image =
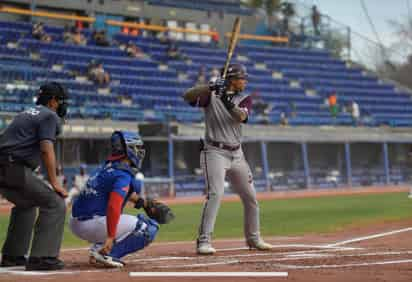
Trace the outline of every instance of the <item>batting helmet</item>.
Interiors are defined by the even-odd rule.
[[[112,157],[123,157],[127,156],[132,163],[132,167],[133,166],[137,168],[140,169],[142,163],[145,156],[145,150],[143,147],[143,141],[138,133],[133,132],[129,131],[114,131],[111,137],[111,149]]]
[[[40,87],[38,91],[37,96],[36,105],[47,105],[48,101],[54,97],[56,98],[59,104],[59,105],[56,111],[57,115],[62,118],[67,114],[67,109],[68,105],[67,101],[68,97],[68,93],[66,89],[59,83],[55,82],[50,82],[42,85]]]
[[[227,71],[226,78],[230,80],[233,79],[247,79],[248,75],[247,71],[245,66],[241,64],[230,64]],[[223,70],[222,68],[221,74],[223,75]]]

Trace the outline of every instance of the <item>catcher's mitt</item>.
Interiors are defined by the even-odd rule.
[[[156,221],[160,224],[166,224],[173,220],[175,216],[170,208],[165,204],[154,199],[148,198],[144,200],[140,198],[136,204],[135,203],[135,208],[139,208],[143,207],[147,215],[148,216]]]

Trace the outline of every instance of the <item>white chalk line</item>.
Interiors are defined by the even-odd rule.
[[[1,268],[0,269],[0,275],[3,274],[10,274],[26,276],[55,275],[69,275],[83,273],[90,273],[101,272],[105,270],[83,270],[63,271],[26,271],[25,272],[24,267],[3,267]]]
[[[324,252],[339,252],[344,251],[363,250],[359,248],[332,248],[330,249],[315,250],[303,251],[283,252],[279,253],[269,252],[260,253],[244,254],[239,254],[216,256],[184,256],[180,257],[176,256],[170,256],[156,257],[136,259],[131,259],[125,260],[126,263],[139,262],[152,262],[168,260],[209,260],[212,258],[214,259],[212,260],[230,258],[254,257],[261,257],[274,256],[289,255],[296,254],[294,255],[305,254]]]
[[[368,240],[396,234],[406,232],[412,231],[412,227],[407,228],[401,229],[387,232],[374,234],[367,236],[360,237],[347,240],[338,242],[331,244],[325,246],[327,247],[335,247],[352,243]]]
[[[348,244],[392,235],[412,231],[412,227],[402,229],[360,237],[342,241],[331,244],[325,245],[290,244],[282,245],[275,245],[274,248],[291,247],[315,248],[324,249],[331,252],[334,248],[337,251],[343,251],[347,249],[337,248],[337,247]],[[0,274],[4,273],[26,275],[41,275],[72,274],[84,272],[101,272],[105,270],[64,271],[46,272],[30,271],[18,270],[10,268],[0,268]],[[412,260],[399,260],[395,261],[377,262],[368,263],[354,264],[332,265],[310,266],[290,266],[298,268],[311,268],[334,267],[345,267],[369,265],[391,264],[412,262]],[[234,260],[230,261],[227,261],[211,263],[197,264],[192,264],[193,267],[222,264],[228,264],[239,263],[239,260]],[[172,259],[181,260],[193,259],[190,257],[161,257],[160,260],[168,260]],[[239,250],[247,250],[248,248],[244,247],[242,248],[225,248],[218,250],[221,252]],[[310,258],[310,256],[305,256],[305,253],[312,252],[318,252],[321,250],[314,250],[310,251],[300,251],[302,254],[300,258],[306,259]],[[88,248],[73,248],[70,249],[61,250],[65,252],[71,251],[88,250]],[[183,244],[187,244],[187,242],[169,242],[165,243],[159,243],[164,245]],[[155,257],[151,258],[131,261],[154,261],[160,259]],[[249,257],[263,255],[268,255],[266,254],[248,254],[246,255],[235,255],[238,256]],[[279,258],[269,259],[270,261],[275,260],[281,260],[292,259],[293,257],[287,258]],[[392,254],[396,253],[399,254],[402,252],[388,252]],[[359,256],[359,254],[354,255],[343,255],[346,256]],[[374,254],[363,254],[372,256]],[[319,257],[319,255],[313,254],[315,256]],[[233,243],[233,240],[228,241]],[[410,251],[405,253],[410,254]],[[192,257],[196,258],[200,257]]]
[[[104,272],[108,269],[89,270],[79,271],[55,271],[51,272],[25,271],[23,267],[7,267],[5,268],[0,268],[0,274],[4,274],[27,275],[57,275],[62,274],[62,275],[83,273],[84,272]],[[245,257],[255,257],[279,255],[294,254],[299,254],[315,252],[338,251],[346,251],[355,250],[359,248],[348,248],[344,247],[339,248],[338,247],[334,248],[320,250],[298,251],[293,252],[271,253],[272,252],[262,253],[242,254],[223,256],[216,256],[212,259],[222,259],[238,257],[240,258]],[[127,263],[140,262],[154,262],[159,261],[182,260],[194,260],[192,259],[205,260],[209,259],[212,257],[198,256],[192,256],[190,257],[186,256],[182,257],[176,256],[162,256],[160,257],[156,257],[137,259],[132,259],[126,260]],[[217,265],[228,264],[226,260],[222,262],[208,263],[209,266]],[[192,267],[199,267],[205,264],[199,263]],[[233,263],[238,263],[238,260],[230,262]],[[83,248],[87,250],[89,248]]]
[[[272,245],[272,248],[270,249],[283,248],[307,248],[326,249],[340,248],[342,247],[324,245],[320,245],[304,244],[283,244],[279,245]],[[227,248],[215,249],[219,252],[243,250],[249,250],[249,248],[247,247],[235,247],[231,248]]]
[[[214,262],[198,263],[190,264],[178,265],[158,266],[154,266],[153,268],[157,269],[161,269],[188,268],[194,268],[210,266],[227,265],[234,264],[238,264],[242,262],[239,260],[224,260],[222,261]]]
[[[225,260],[217,262],[210,262],[178,265],[160,266],[153,266],[157,269],[186,268],[192,268],[212,266],[219,265],[225,265],[247,263],[263,263],[281,261],[294,261],[315,259],[328,257],[329,258],[355,257],[381,256],[402,255],[411,255],[412,251],[404,251],[400,252],[390,251],[385,252],[374,252],[370,253],[348,254],[339,255],[335,254],[302,254],[298,256],[290,255],[285,257],[275,258],[258,259],[254,260]],[[216,259],[222,257],[215,257]],[[252,255],[249,256],[252,257]]]
[[[186,245],[191,243],[194,247],[195,245],[195,241],[175,241],[173,242],[156,242],[151,245],[152,246],[161,246],[180,245]],[[216,242],[217,244],[226,243],[243,243],[246,241],[243,239],[225,239],[221,240],[217,240]],[[291,237],[285,236],[281,236],[279,237],[271,237],[270,241],[277,240],[291,240],[296,239],[302,237],[294,236],[289,236]],[[65,252],[78,251],[87,250],[90,248],[88,247],[80,247],[78,248],[66,248],[61,250],[61,252]]]
[[[241,262],[243,263],[249,263],[247,262],[257,263],[273,261],[277,261],[298,260],[306,260],[322,258],[334,258],[355,257],[359,257],[382,256],[388,256],[407,255],[411,255],[412,251],[394,252],[396,251],[390,251],[386,252],[376,252],[368,253],[348,254],[344,254],[340,255],[334,254],[312,254],[297,256],[299,257],[293,256],[287,256],[283,258],[269,258],[265,260],[247,260]]]
[[[301,244],[280,244],[278,245],[273,245],[272,249],[277,248],[320,248],[318,249],[325,248],[335,248],[337,247],[321,245]],[[231,248],[221,248],[217,249],[217,251],[222,252],[230,251],[245,250],[249,250],[249,248],[247,247],[235,247]],[[89,248],[85,247],[87,248],[77,248],[63,249],[62,252],[80,251],[85,250],[89,250]],[[175,243],[169,243],[171,244],[165,243],[160,244],[163,245],[172,245]],[[181,244],[186,244],[187,246],[188,242],[181,242]],[[237,241],[228,241],[228,243],[232,243]],[[156,245],[159,246],[159,244]]]
[[[314,259],[322,257],[351,257],[372,256],[376,256],[412,254],[412,251],[390,251],[386,252],[378,252],[354,254],[348,254],[338,255],[330,254],[308,253],[295,254],[291,253],[283,253],[288,257],[278,258],[269,258],[262,260],[226,260],[217,262],[201,263],[182,265],[153,267],[156,269],[181,268],[193,268],[223,265],[246,263],[257,263],[277,261],[300,260]],[[57,271],[49,272],[25,271],[23,267],[7,267],[3,268],[0,268],[0,274],[13,274],[27,276],[52,275],[67,275],[83,273],[104,272],[109,271],[113,271],[113,269],[92,270],[74,271]],[[309,266],[287,265],[273,265],[276,266],[296,269],[321,268],[335,268],[342,267],[361,266],[385,264],[407,263],[412,262],[412,258],[407,260],[400,260],[380,262],[361,263],[337,265],[319,265]],[[253,257],[260,254],[250,254],[244,256]],[[319,250],[318,252],[332,251],[330,250]],[[162,257],[163,261],[167,259],[167,257]],[[176,257],[185,259],[190,257]],[[212,257],[216,259],[222,257]],[[200,259],[204,257],[196,257]],[[194,256],[189,259],[195,258]]]
[[[134,259],[125,260],[126,263],[137,262],[151,262],[162,261],[181,260],[192,260],[197,258],[199,257],[179,257],[173,256],[167,257],[169,256],[165,256],[163,257],[154,257],[150,258]]]
[[[88,270],[80,271],[57,271],[49,272],[27,271],[24,270],[24,267],[6,267],[4,268],[0,268],[0,274],[32,275],[62,275],[83,273],[92,272],[104,272],[109,270],[107,269]],[[308,253],[315,252],[338,251],[347,251],[352,249],[350,248],[343,248],[341,249],[335,248],[328,250],[326,249],[322,250],[300,251],[293,252],[271,253],[265,253],[243,254],[224,256],[216,256],[212,259],[224,259],[236,257],[257,257],[264,256],[301,254],[305,252]],[[189,257],[163,256],[161,257],[146,258],[138,259],[126,260],[127,263],[140,262],[146,262],[174,260],[189,260],[198,259],[202,260],[211,259],[212,257],[197,256]],[[238,260],[225,260],[220,262],[206,263],[201,263],[193,264],[192,268],[204,266],[209,266],[231,264],[235,264],[241,262]]]
[[[130,272],[129,275],[131,277],[287,277],[289,272]]]
[[[311,269],[332,268],[336,268],[357,267],[370,266],[377,265],[381,265],[402,264],[407,264],[412,263],[412,259],[406,259],[402,260],[384,261],[360,263],[345,264],[335,265],[313,265],[309,266],[293,265],[289,265],[279,264],[273,265],[273,266],[281,268],[292,269]]]

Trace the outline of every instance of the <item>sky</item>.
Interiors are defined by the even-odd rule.
[[[364,2],[381,41],[384,46],[389,47],[393,45],[397,38],[394,33],[394,29],[388,22],[391,20],[405,22],[412,13],[412,11],[408,10],[408,3],[412,9],[412,0],[364,0]],[[328,15],[334,19],[351,27],[351,29],[375,41],[378,41],[374,33],[362,8],[361,0],[299,0],[309,6],[317,5],[320,12]],[[355,35],[352,39],[354,42],[354,46],[365,49],[366,43],[360,43],[364,40]]]

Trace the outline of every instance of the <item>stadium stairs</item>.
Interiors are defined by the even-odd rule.
[[[113,44],[109,47],[97,47],[91,38],[91,31],[87,30],[82,31],[88,40],[88,46],[79,46],[62,43],[63,28],[48,26],[44,29],[54,38],[52,43],[43,43],[31,37],[32,24],[23,22],[0,22],[0,81],[3,85],[15,81],[31,84],[48,80],[57,80],[69,89],[72,96],[69,114],[69,118],[104,119],[131,121],[161,121],[172,120],[184,123],[200,122],[203,118],[201,112],[186,105],[181,98],[183,91],[194,84],[200,69],[204,67],[206,75],[214,68],[220,69],[224,63],[226,51],[205,43],[178,42],[179,49],[185,56],[185,60],[168,60],[167,55],[167,43],[154,37],[136,37],[120,34],[115,35],[112,39]],[[267,47],[248,45],[240,45],[234,56],[234,62],[246,64],[250,76],[247,88],[248,92],[255,93],[267,103],[274,105],[267,117],[270,124],[279,124],[281,112],[287,114],[290,125],[352,125],[350,113],[342,112],[335,118],[331,117],[325,100],[331,92],[337,91],[339,105],[344,106],[355,100],[360,106],[363,125],[372,126],[386,125],[397,126],[412,126],[412,102],[409,95],[355,67],[351,67],[343,61],[333,58],[326,50],[302,49],[282,47]],[[0,93],[1,104],[0,111],[9,112],[17,112],[32,104],[33,93],[31,89],[11,88]],[[104,67],[110,74],[112,80],[107,89],[101,89],[86,79],[80,79],[86,75],[88,65],[93,59],[102,62]],[[116,45],[133,41],[147,55],[145,59],[131,58]],[[258,116],[252,116],[250,120],[252,124],[261,122]],[[130,97],[132,103],[122,103],[121,97]]]

